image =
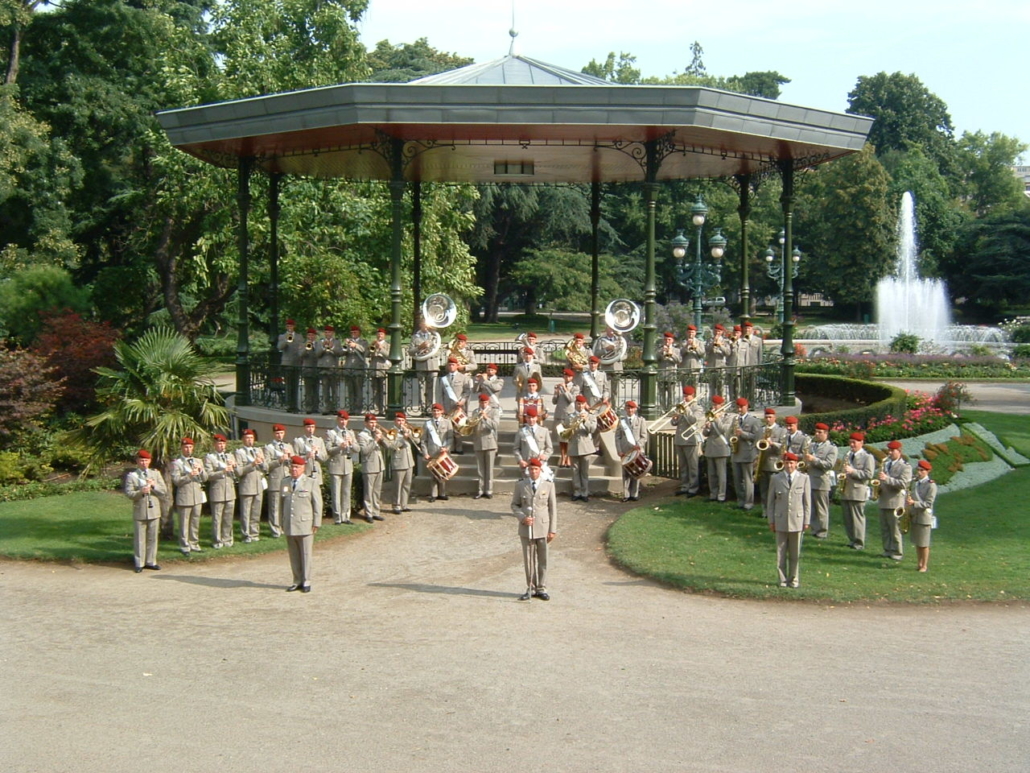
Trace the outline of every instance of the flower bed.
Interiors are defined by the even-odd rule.
[[[829,437],[837,446],[847,446],[848,436],[854,431],[864,431],[867,443],[877,443],[916,437],[938,432],[948,427],[954,419],[953,415],[940,409],[932,396],[916,392],[906,395],[906,410],[897,417],[890,413],[881,417],[871,416],[863,423],[853,423],[841,420],[831,423]]]
[[[796,373],[834,375],[857,379],[894,378],[963,379],[1030,379],[1030,361],[1023,359],[1011,361],[991,356],[973,356],[965,357],[903,354],[829,354],[809,359],[799,360],[796,364]]]

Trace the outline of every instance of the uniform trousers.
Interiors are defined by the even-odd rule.
[[[676,450],[679,466],[680,483],[679,491],[693,495],[697,493],[700,485],[699,468],[700,457],[699,453],[700,447],[697,443],[690,445],[676,445]]]
[[[382,472],[369,473],[370,472],[363,472],[363,499],[366,519],[380,514],[381,500],[381,493],[383,474]]]
[[[335,523],[340,523],[351,518],[352,502],[352,479],[353,473],[341,474],[329,474],[329,482],[332,511]]]
[[[268,521],[271,534],[273,538],[277,538],[282,535],[280,508],[281,498],[279,494],[283,481],[288,478],[280,477],[278,481],[270,479],[269,484],[269,490],[274,493],[268,498]]]
[[[626,498],[639,498],[640,492],[640,479],[633,476],[624,470],[622,474],[623,490],[623,496]]]
[[[894,558],[901,558],[903,554],[902,537],[899,525],[899,518],[894,513],[893,508],[879,508],[879,521],[884,553]]]
[[[709,499],[721,502],[726,501],[727,483],[727,469],[728,457],[716,457],[706,456],[708,482],[710,491]]]
[[[843,515],[843,524],[848,541],[851,546],[858,548],[864,548],[866,529],[865,512],[864,514],[865,502],[845,499],[842,501]]]
[[[218,546],[223,545],[230,546],[234,545],[233,524],[235,513],[235,500],[209,502],[212,519],[212,537],[213,545]]]
[[[187,552],[195,548],[199,548],[199,527],[202,508],[201,504],[190,506],[176,506],[180,519],[179,542],[180,550]]]
[[[497,449],[476,451],[477,468],[479,485],[479,494],[492,495],[493,491],[494,469]]]
[[[160,519],[156,517],[143,520],[134,520],[134,564],[136,568],[146,565],[156,565],[157,545]]]
[[[346,389],[346,401],[349,407],[350,412],[355,414],[363,411],[363,396],[362,392],[364,379],[359,370],[353,369],[344,369],[345,376],[344,380]]]
[[[429,473],[430,479],[430,497],[437,498],[447,496],[447,482],[442,480],[432,473]]]
[[[824,538],[828,536],[829,522],[829,515],[830,493],[830,489],[811,489],[811,531],[813,535],[818,538]]]
[[[524,535],[520,535],[522,546],[527,586],[528,590],[535,592],[546,592],[547,563],[548,559],[548,544],[546,538],[531,539]]]
[[[320,380],[321,388],[321,405],[323,412],[328,413],[335,411],[337,409],[338,397],[338,387],[339,381],[338,376],[334,367],[322,368]]]
[[[374,376],[372,379],[374,410],[381,414],[385,415],[386,411],[386,404],[385,399],[387,378],[384,374],[383,376]]]
[[[260,538],[260,523],[263,498],[263,490],[254,495],[240,495],[239,500],[241,531],[243,537],[248,537],[252,539]]]
[[[788,532],[776,531],[777,561],[779,580],[781,584],[786,583],[794,587],[798,587],[798,575],[799,561],[803,532]]]
[[[399,512],[408,507],[414,471],[411,467],[406,469],[394,469],[393,474],[395,485],[393,504],[394,512]]]
[[[733,462],[733,481],[738,504],[745,509],[752,509],[754,502],[753,462]]]
[[[309,534],[302,536],[287,536],[287,546],[293,578],[293,584],[304,587],[311,585],[311,571],[312,549],[314,536]]]
[[[591,459],[591,455],[570,456],[572,465],[572,477],[573,495],[576,496],[588,497],[590,492],[589,475],[589,470]]]

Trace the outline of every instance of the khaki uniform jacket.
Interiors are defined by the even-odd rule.
[[[452,373],[444,373],[439,378],[439,395],[446,414],[452,412],[459,402],[464,401],[467,407],[471,386],[471,379],[459,370]]]
[[[306,475],[301,475],[294,490],[292,475],[281,482],[279,494],[282,498],[281,515],[283,532],[288,536],[307,536],[312,534],[315,527],[321,527],[322,513],[316,505],[316,490],[319,483]]]
[[[255,496],[263,491],[261,483],[265,478],[265,474],[268,468],[267,456],[262,463],[258,464],[256,458],[259,452],[264,456],[262,449],[256,445],[249,448],[245,446],[238,448],[234,453],[237,464],[237,474],[239,479],[238,492],[240,496]]]
[[[340,345],[341,351],[344,357],[343,366],[345,370],[365,372],[369,347],[368,341],[363,338],[359,337],[357,338],[348,338]]]
[[[537,491],[533,492],[533,481],[529,478],[520,479],[516,484],[511,505],[512,512],[519,520],[518,533],[522,536],[532,539],[546,538],[548,533],[557,533],[557,516],[556,493],[553,482],[547,481],[541,477],[537,481]],[[528,516],[534,517],[534,523],[529,527],[521,521]]]
[[[707,345],[706,350],[707,358],[706,365],[710,367],[715,367],[719,368],[727,366],[727,362],[731,352],[731,348],[727,339],[723,337],[720,344],[716,344],[714,337]]]
[[[369,346],[370,355],[369,360],[370,369],[375,377],[385,377],[392,366],[392,362],[389,358],[390,345],[390,341],[387,337],[381,341],[377,338],[372,341]]]
[[[167,493],[163,477],[159,472],[149,469],[145,472],[137,467],[127,474],[124,483],[123,491],[128,498],[133,501],[133,519],[142,521],[160,518],[162,513],[161,498]],[[143,494],[141,490],[149,482],[153,491],[148,495]]]
[[[488,407],[473,433],[473,447],[475,451],[498,450],[498,440],[497,433],[499,426],[499,416],[496,408]],[[474,415],[478,414],[482,411],[478,408]]]
[[[322,464],[329,460],[328,452],[324,440],[316,435],[310,437],[303,437],[295,438],[292,443],[297,455],[306,459],[305,474],[311,476],[319,478],[321,484]],[[310,452],[313,452],[313,459],[308,459]]]
[[[569,418],[569,425],[581,419],[581,423],[568,441],[568,456],[582,456],[595,453],[595,445],[592,437],[597,428],[597,417],[588,411],[580,412],[576,411]],[[525,440],[520,431],[519,440]]]
[[[875,457],[863,448],[853,455],[849,450],[845,455],[845,463],[853,467],[855,471],[847,475],[841,495],[842,499],[854,501],[867,501],[869,497],[869,482],[874,478],[876,466]]]
[[[660,371],[675,371],[679,366],[682,360],[682,356],[679,348],[673,341],[667,351],[663,341],[655,346],[655,357]]]
[[[414,460],[411,442],[398,431],[397,437],[391,442],[384,437],[384,445],[391,450],[391,469],[396,470],[406,470],[414,467]]]
[[[750,412],[744,415],[737,414],[731,415],[732,421],[730,436],[733,436],[735,428],[739,426],[742,432],[737,443],[737,452],[732,455],[732,463],[746,463],[753,462],[757,456],[756,441],[761,437],[763,424],[756,414]]]
[[[504,380],[497,376],[489,377],[483,374],[482,378],[474,380],[472,391],[475,395],[482,394],[486,394],[490,395],[490,404],[494,407],[499,407],[499,400],[498,396],[504,386]]]
[[[339,364],[339,359],[343,352],[343,348],[339,340],[334,337],[333,339],[324,338],[317,342],[315,349],[317,356],[318,367],[323,369],[332,368],[336,368]]]
[[[235,471],[231,473],[227,471],[227,460],[234,456],[227,452],[223,454],[213,452],[206,455],[204,459],[204,465],[208,475],[208,497],[210,502],[221,502],[236,501],[236,481],[237,477]]]
[[[275,487],[285,477],[289,475],[290,463],[289,459],[295,454],[291,443],[284,441],[272,441],[267,443],[264,449],[267,469],[269,476],[269,487]],[[285,454],[285,461],[281,458]]]
[[[520,362],[515,365],[513,373],[513,377],[516,388],[516,398],[524,397],[528,392],[528,382],[530,378],[535,377],[542,383],[542,372],[540,364],[535,361],[531,363]]]
[[[878,500],[878,507],[882,509],[893,509],[904,506],[910,484],[913,476],[911,466],[901,458],[895,461],[887,459],[884,465],[884,471],[888,478],[881,482]]]
[[[705,419],[705,412],[694,398],[687,405],[687,410],[684,414],[675,413],[672,418],[672,424],[675,429],[674,446],[689,446],[696,445],[703,441],[699,425],[703,426]]]
[[[359,459],[364,473],[380,473],[384,471],[384,463],[381,444],[376,441],[374,435],[367,429],[363,429],[357,436],[359,451]],[[385,434],[381,443],[386,444]]]
[[[453,440],[453,426],[451,421],[445,417],[441,417],[439,420],[427,419],[423,427],[421,446],[423,455],[432,458],[437,457],[443,449],[450,450]],[[437,436],[434,440],[434,431]]]
[[[603,360],[607,357],[611,357],[618,348],[622,345],[619,339],[622,337],[617,334],[610,337],[606,334],[600,336],[592,342],[591,348],[593,355]],[[616,372],[624,370],[622,361],[625,357],[625,352],[621,358],[610,364],[601,363],[600,367],[607,372]]]
[[[439,367],[439,350],[432,356],[424,360],[419,360],[415,358],[421,351],[431,346],[431,342],[436,338],[431,329],[425,332],[417,330],[413,333],[408,349],[408,354],[412,359],[415,370],[422,372],[429,371],[436,371]]]
[[[731,432],[733,416],[724,413],[716,418],[713,422],[702,431],[705,438],[703,452],[706,457],[711,458],[730,457],[730,448],[728,440]]]
[[[348,428],[341,430],[338,426],[327,431],[328,472],[332,475],[345,475],[353,473],[353,454],[358,452],[357,438],[355,433]]]
[[[279,335],[277,342],[277,348],[281,355],[281,365],[294,367],[300,365],[300,355],[305,339],[303,335],[295,332],[292,343],[288,341],[288,333],[283,333]]]
[[[539,458],[543,461],[547,461],[553,453],[551,434],[546,428],[539,425],[531,428],[527,425],[516,431],[513,449],[517,462],[529,461],[533,457]],[[533,435],[540,453],[534,454],[527,438],[528,435]]]
[[[555,408],[553,414],[556,423],[560,423],[567,424],[569,417],[573,414],[575,398],[580,392],[580,387],[573,382],[565,383],[564,378],[563,381],[555,387],[551,401]]]
[[[702,369],[705,358],[705,344],[701,338],[695,337],[692,342],[689,338],[683,344],[680,351],[683,368],[689,371],[697,371]]]
[[[610,398],[610,391],[608,375],[601,370],[591,371],[587,370],[577,373],[574,382],[580,387],[580,393],[586,396],[591,406],[602,400]]]
[[[769,449],[764,453],[761,471],[765,473],[771,473],[776,471],[776,464],[781,461],[782,454],[786,450],[785,443],[787,432],[786,428],[778,424],[774,424],[771,428],[763,425],[760,437],[768,439],[770,443]]]
[[[647,420],[638,414],[632,417],[621,417],[615,431],[616,452],[621,457],[633,450],[635,446],[639,446],[646,455],[649,437]],[[627,423],[636,442],[631,442],[627,436],[626,427]]]
[[[831,490],[836,482],[836,474],[834,470],[838,456],[838,449],[831,441],[827,440],[822,442],[813,441],[810,447],[810,453],[815,457],[814,461],[808,463],[808,474],[810,478],[812,490]]]
[[[765,509],[767,519],[778,532],[800,532],[810,524],[811,508],[811,490],[808,475],[799,471],[795,471],[792,484],[788,482],[788,473],[784,470],[773,475],[770,482]]]
[[[175,490],[175,505],[187,507],[201,504],[207,500],[202,485],[208,478],[203,462],[195,457],[188,458],[180,456],[172,464],[172,479]],[[200,474],[196,476],[190,474],[190,469],[200,469]]]
[[[911,519],[912,523],[931,527],[933,518],[933,507],[937,494],[937,484],[927,476],[924,480],[918,480],[913,488],[912,497],[915,503],[910,507]]]

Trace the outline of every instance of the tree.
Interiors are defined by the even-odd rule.
[[[592,257],[585,253],[553,248],[528,251],[527,255],[516,262],[511,271],[511,279],[517,291],[525,294],[527,314],[542,304],[546,309],[575,311],[591,308],[591,285]],[[600,298],[611,299],[619,297],[637,297],[616,278],[620,272],[617,259],[611,255],[599,255]]]
[[[5,341],[0,340],[0,449],[7,449],[21,444],[27,434],[39,430],[42,421],[53,412],[63,390],[62,381],[56,377],[55,370],[40,356],[24,349],[8,348]]]
[[[43,359],[65,386],[62,397],[57,407],[60,412],[69,411],[80,413],[95,405],[95,368],[114,366],[116,362],[113,345],[122,335],[107,323],[91,321],[83,318],[79,313],[65,310],[56,312],[52,311],[42,314],[42,328],[35,340],[32,350]]]
[[[959,187],[970,208],[979,218],[996,208],[1010,208],[1025,205],[1023,186],[1010,169],[1029,146],[1017,139],[997,132],[988,134],[978,131],[974,133],[964,132],[958,143],[957,165],[961,180]]]
[[[994,316],[1011,307],[1023,307],[1030,296],[1030,207],[1024,207],[1016,210],[1002,211],[968,223],[962,228],[953,253],[941,266],[947,279],[950,293],[958,303],[967,302],[977,307],[988,316]]]
[[[41,313],[67,309],[82,313],[88,312],[90,308],[88,291],[76,286],[69,272],[54,266],[40,265],[19,270],[7,281],[0,285],[0,324],[18,341],[25,345],[32,343],[43,325]]]
[[[111,460],[127,458],[137,448],[146,448],[153,454],[156,463],[163,463],[176,456],[183,436],[206,437],[228,426],[228,413],[212,380],[216,367],[199,356],[189,340],[169,328],[155,328],[145,332],[136,343],[118,342],[114,347],[119,369],[100,367],[95,371],[98,375],[97,398],[104,407],[101,412],[88,418],[82,428],[68,433],[68,440],[86,450],[90,460],[87,469],[93,469]]]
[[[471,64],[473,59],[456,54],[442,52],[429,45],[427,39],[423,37],[412,43],[393,45],[387,40],[380,41],[368,55],[367,62],[371,72],[370,81],[375,82],[405,83],[426,76],[459,68]]]
[[[636,84],[640,82],[641,71],[635,67],[636,56],[624,52],[620,53],[617,62],[614,51],[609,53],[604,63],[600,63],[593,59],[586,66],[582,68],[581,72],[615,83],[626,84]]]
[[[868,140],[880,155],[891,150],[906,151],[911,144],[920,147],[946,177],[952,176],[954,171],[954,154],[953,125],[945,102],[927,89],[915,75],[881,72],[873,76],[860,76],[855,87],[848,95],[849,106],[847,112],[875,118]]]

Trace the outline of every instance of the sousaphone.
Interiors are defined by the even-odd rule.
[[[442,340],[438,330],[447,328],[455,321],[457,314],[457,307],[454,301],[444,293],[435,293],[426,297],[421,308],[422,317],[430,329],[431,340],[419,346],[417,353],[412,357],[417,361],[424,361],[434,358],[441,346]]]
[[[641,317],[641,310],[635,302],[627,299],[615,299],[608,304],[604,316],[606,325],[619,334],[616,345],[598,355],[602,365],[611,365],[624,359],[628,346],[626,336],[639,325]]]

